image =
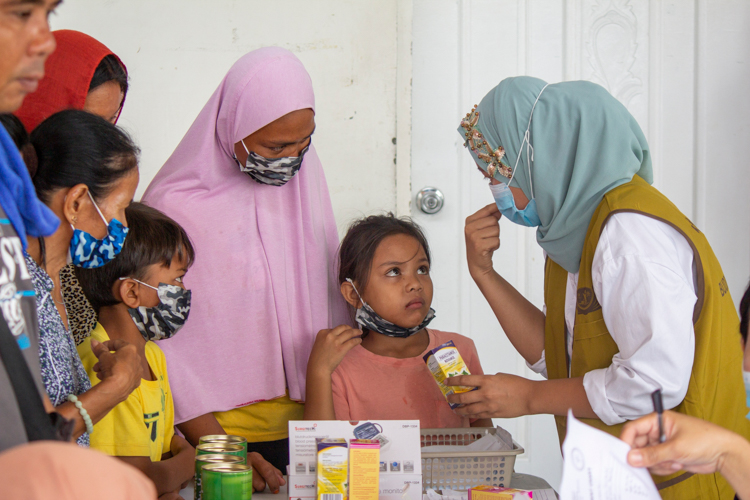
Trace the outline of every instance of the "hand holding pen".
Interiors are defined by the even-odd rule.
[[[660,441],[658,414],[654,413],[627,423],[619,437],[632,448],[627,457],[628,463],[636,467],[647,467],[653,473],[659,475],[670,475],[682,470],[693,473],[704,474],[719,472],[728,479],[736,491],[743,491],[747,494],[739,498],[750,498],[750,474],[746,474],[750,467],[750,442],[738,435],[717,425],[672,411],[664,411],[662,415],[662,425],[665,441]]]

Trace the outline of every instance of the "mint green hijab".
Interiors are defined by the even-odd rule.
[[[592,215],[605,194],[617,186],[627,183],[637,174],[649,183],[653,182],[652,168],[647,141],[637,122],[624,106],[599,85],[584,80],[547,85],[536,104],[530,128],[530,143],[534,147],[530,184],[527,152],[524,146],[511,186],[521,188],[529,199],[535,198],[541,224],[537,229],[537,241],[552,260],[571,273],[578,272],[584,241]],[[476,109],[479,115],[474,128],[482,134],[492,152],[504,147],[505,155],[500,162],[513,169],[528,124],[531,110],[546,82],[533,77],[515,77],[505,79],[485,96]],[[469,150],[479,166],[487,171],[489,165],[474,150]],[[510,180],[495,171],[495,178],[507,184]],[[459,133],[466,139],[467,129],[459,127]]]

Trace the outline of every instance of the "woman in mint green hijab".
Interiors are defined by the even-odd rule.
[[[550,84],[530,76],[505,79],[462,119],[459,131],[481,173],[488,179],[494,202],[467,218],[465,233],[470,274],[491,306],[506,335],[531,368],[549,380],[538,382],[506,374],[454,377],[450,384],[478,387],[476,391],[450,396],[451,402],[465,405],[456,412],[473,418],[510,417],[541,413],[556,415],[560,438],[564,438],[567,409],[590,424],[618,436],[623,423],[653,412],[652,393],[660,389],[664,407],[713,422],[750,438],[750,423],[745,418],[741,357],[728,354],[736,351],[738,319],[719,264],[703,234],[663,195],[652,187],[652,168],[647,140],[630,112],[601,86],[583,81]],[[520,225],[536,228],[537,241],[546,253],[544,313],[527,300],[493,269],[492,255],[500,247],[499,220],[504,217]],[[709,480],[677,474],[655,480],[670,488],[661,492],[667,498],[731,498],[731,488],[718,474]]]

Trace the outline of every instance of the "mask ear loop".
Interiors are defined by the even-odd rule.
[[[248,155],[250,155],[250,153],[244,142],[244,139],[241,139],[241,143],[243,146],[243,147]]]
[[[109,223],[103,215],[100,209],[94,200],[92,195],[91,194],[90,190],[87,190],[87,193],[91,201],[95,207],[98,213],[104,222],[106,227],[108,227]]]
[[[364,306],[366,303],[359,293],[356,287],[353,282],[350,278],[346,278],[346,281],[351,284],[355,292]]]
[[[150,285],[134,278],[130,277],[120,277],[119,280],[122,281],[129,279],[130,279],[140,284],[153,289],[157,291],[158,293],[158,288]]]
[[[544,91],[550,84],[546,84],[539,93],[532,107],[528,124],[521,144],[519,148],[519,151],[516,162],[513,169],[513,173],[509,182],[508,183],[508,187],[515,175],[517,168],[523,149],[525,142],[526,146],[527,158],[529,177],[531,195],[531,199],[534,199],[534,195],[533,182],[531,174],[531,166],[534,159],[534,152],[533,147],[530,142],[530,125],[532,120],[535,107]]]

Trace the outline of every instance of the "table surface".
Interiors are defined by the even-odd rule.
[[[527,474],[513,473],[512,486],[514,488],[527,490],[538,489],[546,489],[551,487],[545,480],[539,477]],[[267,489],[263,492],[253,494],[253,500],[280,500],[288,498],[286,486],[281,488],[278,494],[273,494]],[[192,481],[184,490],[183,488],[180,493],[184,500],[192,500],[194,492]]]

